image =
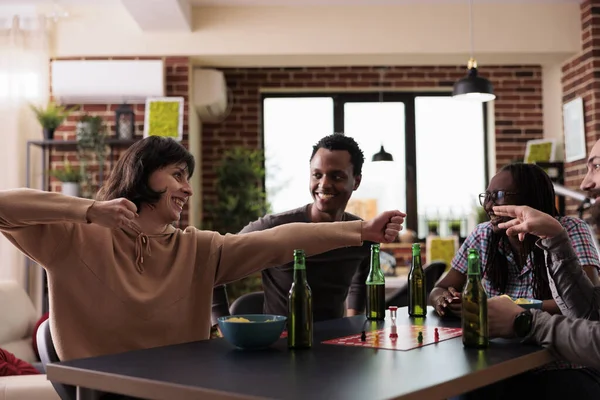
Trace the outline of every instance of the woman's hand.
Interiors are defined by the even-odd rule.
[[[106,201],[97,201],[87,210],[87,219],[90,223],[94,223],[111,229],[126,226],[130,226],[131,221],[138,217],[137,208],[134,203],[127,199],[123,198]]]
[[[515,219],[499,224],[498,227],[502,229],[507,229],[506,234],[510,236],[518,235],[520,241],[523,241],[527,233],[543,238],[551,238],[561,233],[564,228],[555,218],[545,213],[539,211],[527,206],[512,206],[493,206],[494,215],[512,217]]]
[[[380,214],[374,218],[368,221],[365,221],[362,226],[362,241],[370,241],[378,243],[389,243],[395,241],[399,233],[402,229],[402,225],[405,216],[407,215],[399,211],[396,210],[392,211],[387,211]]]
[[[462,296],[460,292],[456,291],[456,289],[452,287],[448,287],[448,289],[443,291],[433,302],[433,305],[436,311],[440,316],[444,316],[448,313],[457,316],[461,316],[462,302]]]

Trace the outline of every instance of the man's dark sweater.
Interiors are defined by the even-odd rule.
[[[306,271],[307,279],[312,291],[313,313],[313,321],[319,321],[340,318],[344,316],[346,298],[348,298],[348,308],[364,312],[366,297],[366,281],[370,266],[370,250],[371,242],[364,242],[362,246],[342,248],[306,258]],[[262,284],[265,295],[264,314],[288,315],[288,294],[293,281],[293,262],[287,264],[267,269],[262,271]],[[280,225],[299,222],[310,223],[309,214],[309,204],[300,208],[277,214],[267,215],[247,225],[240,233],[246,233],[268,229]],[[213,323],[218,316],[229,315],[227,300],[224,286],[214,288],[213,295]],[[343,220],[348,221],[361,219],[349,213],[344,213]]]

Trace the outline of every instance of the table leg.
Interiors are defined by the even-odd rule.
[[[79,400],[100,400],[103,394],[104,393],[96,390],[79,387],[77,387],[76,390],[76,399]]]
[[[102,391],[80,387],[76,387],[76,400],[143,400],[141,399],[125,395],[117,394],[113,393],[109,393]]]

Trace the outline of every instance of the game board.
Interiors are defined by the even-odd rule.
[[[406,325],[397,325],[397,336],[396,340],[389,337],[393,327],[371,331],[366,331],[366,341],[361,341],[361,334],[352,335],[324,341],[323,344],[341,345],[393,350],[406,351],[454,338],[462,335],[462,330],[459,328],[450,328],[430,326]],[[422,331],[423,339],[421,344],[418,342],[418,333]],[[435,329],[438,329],[439,340],[435,340]]]

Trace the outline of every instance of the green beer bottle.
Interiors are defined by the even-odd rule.
[[[488,327],[487,308],[487,295],[482,285],[480,273],[480,261],[477,249],[469,249],[468,258],[468,268],[467,281],[462,294],[462,311],[461,315],[462,321],[462,336],[464,347],[483,348],[488,347],[489,343]]]
[[[288,303],[288,348],[308,348],[312,347],[313,331],[312,300],[311,290],[306,278],[305,254],[303,250],[296,249],[294,252],[294,280],[289,292]]]
[[[369,275],[366,281],[367,291],[367,296],[366,317],[370,320],[385,320],[385,280],[384,275],[380,267],[380,244],[371,244],[371,258]]]
[[[410,317],[426,317],[427,311],[426,284],[426,280],[421,261],[421,253],[420,244],[416,243],[412,245],[412,262],[408,277],[408,312]]]

